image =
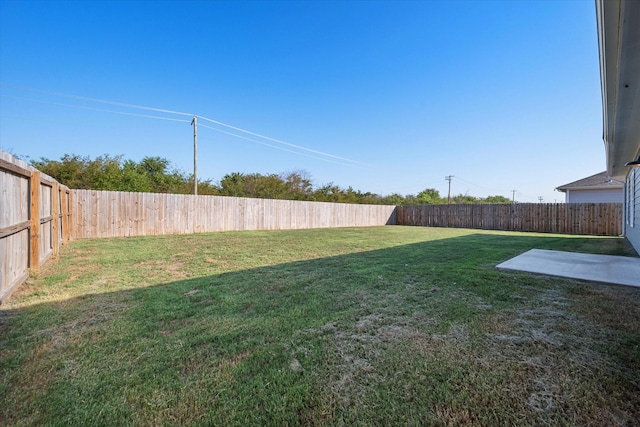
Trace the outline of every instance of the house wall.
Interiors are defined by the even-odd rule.
[[[579,190],[566,190],[566,203],[623,203],[624,199],[624,192],[622,188],[618,189],[601,189]]]
[[[628,239],[632,244],[638,253],[640,253],[640,168],[636,167],[630,170],[627,176],[625,186],[625,199],[623,216],[624,228],[624,233]]]

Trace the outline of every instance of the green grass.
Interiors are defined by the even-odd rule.
[[[532,248],[626,255],[635,255],[622,239],[406,227],[225,233],[79,241],[64,247],[60,256],[19,288],[0,310],[0,425],[120,426],[135,425],[487,425],[637,425],[640,418],[640,289],[613,286],[496,270],[494,265]]]

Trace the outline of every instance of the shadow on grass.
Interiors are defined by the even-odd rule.
[[[358,422],[365,424],[404,423],[497,425],[612,421],[605,415],[631,421],[638,415],[640,368],[640,291],[625,288],[599,293],[597,286],[582,282],[495,270],[495,265],[532,248],[632,255],[619,239],[548,236],[518,236],[497,233],[469,235],[207,275],[207,268],[190,267],[196,277],[132,289],[84,294],[62,301],[1,310],[0,350],[2,374],[0,416],[3,425],[80,424],[103,425],[329,425]],[[608,341],[579,344],[594,354],[593,364],[582,368],[593,381],[570,396],[562,396],[550,386],[551,405],[542,409],[530,402],[536,377],[515,363],[523,353],[505,361],[498,348],[485,342],[488,334],[500,331],[500,322],[517,324],[521,311],[561,301],[567,305],[565,317],[582,319],[576,323],[562,323],[558,329],[584,325],[586,334],[594,334],[599,319],[607,318]],[[567,338],[568,345],[544,349],[558,355],[554,368],[572,375],[577,338]],[[596,296],[611,303],[611,309],[594,316],[579,311]],[[485,363],[486,359],[507,371],[497,376]],[[152,277],[162,265],[154,264],[147,273]],[[202,260],[207,254],[195,250],[193,257]],[[631,313],[619,314],[620,303]],[[544,322],[550,315],[544,314],[537,321]],[[603,344],[614,347],[613,351],[601,348]],[[117,268],[137,268],[125,263]],[[532,340],[531,345],[550,345]],[[538,347],[525,348],[534,353]]]

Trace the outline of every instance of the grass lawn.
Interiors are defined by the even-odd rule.
[[[625,255],[636,255],[621,239],[396,226],[392,227],[227,233],[77,241],[62,248],[60,259],[49,263],[0,307],[0,425],[120,426],[193,425],[430,425],[439,426],[640,425],[640,289],[495,270],[496,264],[532,248]]]

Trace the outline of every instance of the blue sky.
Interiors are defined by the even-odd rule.
[[[310,174],[316,185],[328,183],[383,194],[415,194],[428,187],[447,195],[446,175],[454,175],[451,191],[481,197],[498,194],[526,202],[565,200],[554,188],[605,169],[595,12],[593,1],[140,1],[0,1],[0,148],[25,157],[59,159],[64,153],[94,156],[106,153],[140,161],[145,155],[169,158],[175,167],[191,173],[193,164],[193,141],[190,115],[194,114],[315,151],[305,151],[199,119],[201,124],[262,142],[253,142],[200,126],[198,130],[198,176],[216,181],[231,172],[277,173],[302,169]],[[145,106],[189,115],[185,115],[130,107]],[[301,155],[263,145],[264,143],[307,154]]]

